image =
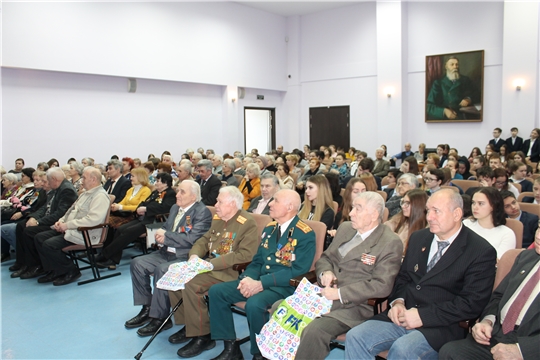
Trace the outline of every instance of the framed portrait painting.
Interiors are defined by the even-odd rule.
[[[426,91],[425,122],[481,122],[483,118],[483,94],[484,62],[484,50],[457,53],[426,56]]]

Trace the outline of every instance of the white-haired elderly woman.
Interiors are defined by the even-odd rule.
[[[239,186],[239,189],[242,193],[244,197],[243,210],[248,210],[251,200],[261,195],[260,178],[260,169],[259,164],[251,163],[246,166],[246,173],[242,181]]]
[[[418,188],[419,183],[417,176],[411,173],[404,173],[397,179],[397,183],[395,191],[395,195],[388,199],[385,205],[389,212],[389,219],[396,214],[401,210],[401,200],[405,195],[409,191]]]
[[[83,188],[82,187],[82,173],[84,169],[84,166],[76,161],[69,163],[69,172],[70,180],[72,184],[75,188],[78,193],[82,192]]]
[[[1,181],[3,190],[1,194],[1,200],[5,200],[10,198],[15,192],[17,188],[17,185],[18,179],[16,175],[11,173],[7,173],[2,175],[2,179]]]
[[[231,159],[225,159],[223,162],[222,168],[222,172],[221,181],[223,181],[227,182],[227,186],[234,186],[238,187],[240,184],[239,180],[234,176],[234,171],[236,167],[236,165],[235,160]]]

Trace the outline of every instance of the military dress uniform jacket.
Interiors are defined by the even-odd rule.
[[[295,289],[288,284],[290,279],[303,274],[309,271],[311,267],[315,253],[316,241],[315,232],[305,223],[295,216],[289,225],[286,229],[281,229],[282,236],[278,239],[278,223],[274,221],[268,224],[263,231],[259,248],[251,263],[240,277],[249,277],[255,280],[260,280],[264,290],[269,289],[280,294],[284,297],[291,295]]]
[[[209,254],[207,259],[214,267],[210,275],[219,280],[225,282],[234,280],[238,278],[238,272],[232,269],[233,265],[244,263],[251,261],[257,250],[259,243],[259,236],[256,222],[251,215],[244,210],[239,210],[227,223],[216,214],[214,215],[210,229],[200,238],[195,243],[189,253],[189,256],[196,255],[202,258]]]
[[[357,233],[348,220],[340,226],[332,243],[316,263],[316,272],[317,276],[326,271],[332,271],[337,279],[337,283],[343,303],[339,300],[334,300],[331,310],[326,316],[336,319],[352,328],[373,316],[373,307],[367,304],[368,298],[382,298],[387,296],[391,293],[395,278],[400,269],[403,250],[403,244],[398,235],[385,225],[381,224],[361,243],[349,251],[343,258],[338,250],[340,246],[352,240]]]

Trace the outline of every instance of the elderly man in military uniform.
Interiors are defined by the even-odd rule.
[[[245,309],[250,330],[251,352],[255,359],[263,359],[257,346],[255,336],[269,319],[268,310],[275,301],[285,298],[293,294],[295,289],[288,284],[290,279],[305,273],[310,269],[315,253],[315,232],[296,216],[301,202],[298,193],[292,190],[280,190],[274,195],[274,199],[270,204],[270,216],[276,220],[266,226],[261,237],[261,244],[252,262],[237,280],[214,285],[209,291],[211,328],[212,339],[225,341],[225,349],[216,359],[221,360],[242,358],[240,346],[236,339],[231,308],[231,304],[242,301],[246,301]]]
[[[257,250],[259,242],[259,236],[256,223],[252,216],[242,208],[244,198],[238,187],[228,186],[220,189],[216,205],[216,214],[213,218],[210,230],[197,240],[189,253],[190,259],[202,258],[209,254],[207,259],[214,267],[212,272],[199,274],[185,285],[185,289],[173,292],[169,291],[171,303],[175,304],[183,297],[183,303],[175,314],[175,324],[186,324],[181,330],[169,337],[169,342],[176,344],[191,341],[176,353],[181,357],[194,357],[206,350],[214,347],[215,343],[210,336],[210,322],[206,302],[203,297],[212,285],[233,280],[238,277],[238,272],[232,269],[233,265],[251,261]]]

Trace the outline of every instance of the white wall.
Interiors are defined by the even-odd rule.
[[[104,2],[78,3],[3,2],[3,66],[60,71],[226,85],[231,85],[281,90],[286,90],[286,67],[285,18],[231,2],[133,3]]]

